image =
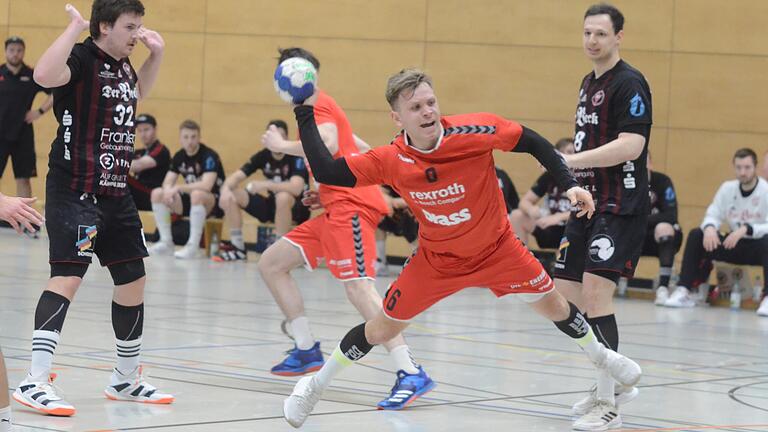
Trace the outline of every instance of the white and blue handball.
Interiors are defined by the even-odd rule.
[[[275,71],[274,78],[274,87],[281,99],[289,103],[298,105],[314,94],[317,83],[317,71],[313,64],[304,58],[294,57],[286,60],[279,64]]]

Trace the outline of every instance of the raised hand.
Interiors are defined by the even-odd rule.
[[[11,197],[0,194],[0,219],[7,221],[18,233],[22,233],[24,228],[31,232],[37,231],[32,224],[42,226],[44,222],[43,217],[30,205],[36,201],[36,198],[29,198]]]
[[[262,145],[266,148],[273,152],[279,153],[283,153],[284,149],[282,147],[285,141],[275,125],[270,125],[264,133],[261,138]]]
[[[65,4],[65,10],[70,18],[70,25],[74,25],[81,31],[88,30],[90,25],[89,21],[85,20],[80,13],[74,6],[70,4]]]
[[[140,41],[145,45],[152,54],[159,54],[163,52],[165,45],[164,39],[160,35],[160,34],[154,31],[144,27],[143,27],[138,30],[137,36]]]

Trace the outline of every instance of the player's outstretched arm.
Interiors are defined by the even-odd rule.
[[[312,169],[313,176],[318,182],[329,185],[352,187],[357,183],[357,179],[350,169],[344,157],[333,160],[332,154],[324,143],[318,130],[314,116],[314,108],[310,105],[295,106],[294,110],[300,132],[302,147]]]
[[[646,141],[644,136],[636,133],[622,132],[616,139],[606,144],[596,148],[565,156],[568,166],[575,168],[591,168],[610,167],[618,165],[637,159],[642,153]]]
[[[566,164],[561,153],[558,152],[552,144],[533,130],[523,127],[523,133],[512,152],[524,152],[533,155],[553,176],[562,190],[568,191],[566,193],[572,204],[580,209],[576,216],[582,216],[586,214],[590,218],[594,210],[594,202],[590,193],[579,187],[578,183]]]
[[[89,21],[84,20],[78,10],[70,4],[66,4],[65,9],[70,18],[70,22],[65,30],[44,53],[40,58],[34,70],[34,79],[40,86],[48,88],[58,87],[68,83],[71,77],[71,72],[67,64],[67,60],[80,34],[89,28]]]

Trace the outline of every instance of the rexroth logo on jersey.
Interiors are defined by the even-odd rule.
[[[456,182],[455,183],[445,188],[424,192],[409,192],[411,198],[421,205],[432,206],[438,205],[451,204],[460,201],[465,197],[466,191],[465,186]]]
[[[582,127],[588,124],[597,125],[599,124],[599,120],[598,116],[596,112],[590,113],[592,114],[587,114],[586,107],[581,106],[577,109],[576,118],[576,122],[579,127]]]
[[[428,221],[438,225],[447,226],[454,226],[471,220],[471,214],[468,208],[464,208],[457,212],[449,215],[439,215],[431,213],[423,209],[421,209]]]

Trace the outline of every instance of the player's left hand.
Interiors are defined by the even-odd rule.
[[[37,210],[31,206],[38,198],[33,198],[11,197],[0,194],[0,218],[10,224],[18,233],[22,233],[24,228],[31,232],[37,231],[33,225],[42,226],[44,223],[44,219]]]
[[[246,189],[251,194],[255,194],[264,195],[269,192],[270,182],[268,181],[256,180],[248,183]]]
[[[723,243],[723,247],[728,250],[735,248],[735,247],[742,237],[746,236],[747,230],[746,226],[741,226],[740,228],[732,232],[724,239]]]
[[[137,35],[138,39],[145,45],[152,54],[160,54],[163,52],[165,45],[164,41],[160,34],[147,28],[143,27],[138,30]]]
[[[577,186],[569,189],[566,193],[566,195],[570,201],[571,205],[579,209],[579,210],[576,216],[579,217],[586,215],[590,220],[595,210],[595,205],[591,194],[583,188]]]
[[[25,117],[25,121],[28,125],[35,121],[41,117],[41,115],[39,111],[35,109],[36,110],[31,110],[26,112]]]
[[[304,206],[309,207],[309,209],[313,211],[323,208],[322,204],[321,204],[318,191],[312,190],[311,189],[304,191],[303,196],[301,201]]]

